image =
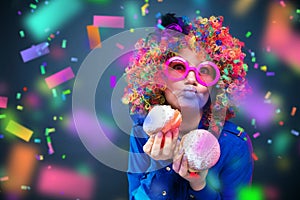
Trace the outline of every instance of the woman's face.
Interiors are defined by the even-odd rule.
[[[166,83],[167,87],[165,91],[165,97],[168,103],[174,108],[181,110],[185,108],[189,108],[194,109],[198,111],[202,110],[203,106],[207,103],[209,96],[209,91],[208,87],[201,85],[197,80],[195,72],[191,70],[188,73],[186,77],[181,80],[173,80],[167,77],[166,78]],[[178,56],[184,59],[188,62],[189,66],[197,67],[202,62],[206,61],[206,56],[205,51],[197,54],[189,48],[184,48],[178,52]]]

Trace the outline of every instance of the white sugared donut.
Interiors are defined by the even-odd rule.
[[[194,172],[200,171],[203,170],[208,169],[215,165],[219,159],[220,155],[220,146],[218,141],[216,137],[208,131],[203,129],[197,129],[191,131],[182,137],[181,144],[184,150],[184,152],[187,158],[189,167],[189,171]]]

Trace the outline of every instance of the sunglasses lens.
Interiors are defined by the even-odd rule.
[[[198,69],[198,77],[201,81],[207,85],[211,85],[215,84],[218,78],[218,73],[217,68],[212,65],[214,64],[209,62],[205,62],[201,64],[200,65]]]
[[[169,61],[167,68],[167,72],[169,77],[173,79],[177,79],[184,78],[184,74],[186,73],[186,66],[184,62],[180,60],[174,60],[170,62]]]

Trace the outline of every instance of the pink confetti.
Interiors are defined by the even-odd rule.
[[[38,177],[39,178],[37,186],[38,186],[37,190],[42,194],[60,198],[65,197],[76,199],[93,199],[92,195],[94,187],[94,180],[91,176],[79,174],[79,173],[70,169],[56,166],[49,167],[44,167],[42,168]]]
[[[124,48],[124,46],[119,43],[116,43],[116,45],[119,49],[123,50]]]
[[[283,7],[287,6],[286,5],[284,1],[280,1],[280,5]]]
[[[260,136],[260,133],[258,132],[253,134],[253,138],[256,138]]]
[[[114,88],[116,84],[116,76],[111,76],[110,79],[110,84],[111,88]]]
[[[71,67],[68,67],[64,69],[46,78],[45,79],[47,85],[49,89],[51,89],[73,78],[74,78],[75,75],[74,74]]]
[[[7,108],[8,97],[0,96],[0,108]]]
[[[93,19],[93,25],[99,27],[118,28],[124,28],[124,17],[120,16],[94,16]]]

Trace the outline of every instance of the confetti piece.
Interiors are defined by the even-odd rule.
[[[113,88],[115,87],[116,83],[116,76],[111,76],[110,79],[110,87]]]
[[[36,159],[40,161],[43,160],[44,160],[44,156],[42,155],[36,155]]]
[[[46,137],[48,148],[48,154],[51,155],[55,152],[52,145],[50,136],[48,136]]]
[[[147,2],[146,4],[144,4],[141,8],[142,17],[143,16],[147,15],[146,14],[146,10],[149,5]]]
[[[45,136],[47,136],[51,133],[55,132],[55,128],[46,128],[45,131]]]
[[[248,38],[253,34],[249,31],[248,31],[245,36],[247,37],[245,38]]]
[[[41,143],[41,139],[37,138],[35,138],[34,141],[34,143]]]
[[[268,139],[267,142],[268,144],[272,144],[272,140],[270,139]]]
[[[300,14],[300,9],[296,9],[296,13],[299,14]]]
[[[6,118],[6,115],[5,114],[1,114],[0,117],[0,119],[2,119]]]
[[[259,65],[257,64],[259,63],[255,63],[254,66],[255,69],[257,69]]]
[[[276,114],[278,114],[282,111],[280,109],[276,109]]]
[[[238,131],[243,132],[244,132],[244,129],[242,127],[238,126],[237,129]]]
[[[62,94],[61,96],[63,101],[67,100],[66,99],[66,95]]]
[[[17,93],[16,95],[16,99],[19,99],[17,100],[21,99],[22,94],[21,93]]]
[[[52,94],[55,99],[57,97],[57,93],[56,89],[52,89]]]
[[[267,52],[271,52],[271,47],[269,46],[267,46],[266,50]]]
[[[32,145],[21,143],[19,143],[17,144],[12,145],[11,149],[8,155],[7,154],[8,161],[6,166],[7,172],[6,172],[9,176],[9,181],[5,182],[6,183],[1,186],[3,186],[1,190],[11,194],[14,194],[14,196],[19,196],[18,198],[19,199],[25,199],[20,197],[24,193],[20,188],[21,185],[30,185],[32,180],[35,168],[36,165],[38,161],[34,158],[37,153],[37,149]]]
[[[260,67],[261,70],[266,72],[267,70],[267,66],[265,65]]]
[[[124,17],[122,16],[99,16],[95,15],[94,17],[93,15],[93,26],[98,27],[116,28],[124,28]]]
[[[52,1],[47,5],[41,5],[38,10],[35,14],[31,14],[26,16],[23,23],[26,28],[31,34],[35,39],[40,41],[44,39],[48,36],[50,30],[51,31],[57,30],[62,27],[72,19],[76,15],[80,13],[79,11],[83,9],[82,2],[81,0],[72,0],[72,2],[64,0],[65,1]]]
[[[251,62],[254,62],[252,63],[256,62],[256,58],[254,57],[252,57]]]
[[[71,57],[71,62],[78,62],[78,58],[74,57]]]
[[[9,179],[9,177],[7,176],[3,177],[1,177],[0,180],[1,182],[6,181],[10,180]]]
[[[69,88],[68,90],[64,90],[63,93],[64,95],[71,94],[71,90]]]
[[[28,90],[28,89],[25,85],[23,88],[24,93],[25,92],[29,91]]]
[[[43,76],[46,72],[45,69],[45,66],[43,65],[40,66],[40,71]]]
[[[62,48],[66,48],[67,42],[68,41],[64,39],[63,41],[62,39]]]
[[[64,153],[62,156],[62,159],[65,159],[66,157],[66,155]]]
[[[293,135],[298,136],[299,136],[299,132],[295,130],[292,129],[291,132]]]
[[[0,134],[0,139],[3,139],[4,137],[4,135],[2,134]]]
[[[256,120],[253,118],[251,121],[251,125],[254,126],[255,126]]]
[[[119,49],[123,50],[124,48],[124,46],[119,43],[116,43],[116,45]]]
[[[6,132],[7,131],[24,140],[28,142],[30,139],[33,133],[33,131],[12,120],[10,120],[6,128]]]
[[[19,30],[20,37],[23,38],[25,37],[25,34],[23,30],[21,30],[20,32]]]
[[[271,95],[271,93],[272,92],[268,91],[265,96],[264,98],[267,99],[269,99]]]
[[[25,63],[27,62],[35,59],[50,53],[49,47],[48,49],[49,44],[48,42],[44,42],[35,46],[35,45],[27,49],[23,50],[20,52],[23,62]]]
[[[284,125],[284,122],[283,121],[279,121],[279,125],[282,126]]]
[[[8,98],[9,97],[0,96],[0,108],[7,108]]]
[[[257,155],[253,152],[252,155],[252,157],[256,162],[258,159]]]
[[[22,185],[21,184],[21,189],[24,190],[30,190],[31,189],[30,186]]]
[[[94,179],[91,175],[81,174],[77,172],[70,169],[57,166],[52,166],[50,169],[47,167],[42,168],[38,176],[37,188],[38,192],[44,195],[50,195],[54,197],[60,198],[81,199],[92,199],[93,192],[95,187],[94,188],[94,183],[95,183]],[[81,188],[79,189],[73,189],[75,188]]]
[[[266,76],[275,76],[275,72],[266,72]]]
[[[95,26],[91,25],[88,25],[87,27],[86,25],[88,36],[89,41],[90,49],[95,49],[93,48],[100,47],[101,49],[102,44],[101,46],[101,41],[100,37],[99,28]]]
[[[23,106],[19,105],[17,105],[17,110],[23,111],[21,110],[23,110]]]
[[[256,138],[260,136],[260,133],[258,132],[253,134],[253,138]]]
[[[286,5],[284,1],[280,1],[280,5],[283,7],[286,7]]]
[[[71,67],[68,67],[64,69],[46,78],[45,79],[47,85],[49,89],[51,89],[73,78],[74,78],[75,75],[74,74]]]
[[[290,115],[293,116],[294,116],[297,110],[297,108],[296,107],[292,107],[292,110]]]

